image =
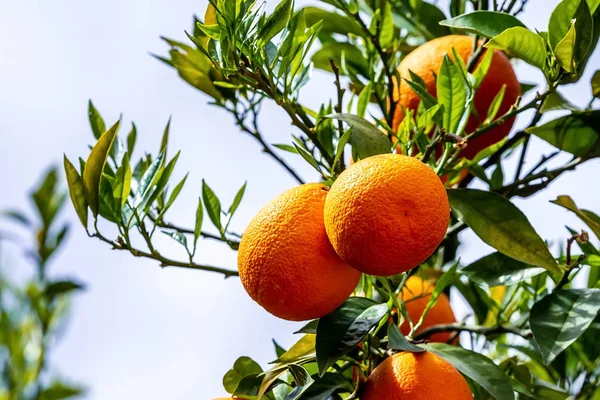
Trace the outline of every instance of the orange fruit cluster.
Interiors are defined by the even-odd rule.
[[[473,37],[458,35],[449,35],[432,40],[422,45],[407,55],[400,64],[398,70],[402,79],[411,80],[410,71],[422,78],[430,95],[436,96],[436,78],[446,54],[454,60],[453,48],[466,64],[473,50]],[[475,114],[469,118],[465,132],[470,133],[475,131],[486,117],[491,104],[504,85],[506,85],[504,97],[498,111],[497,116],[505,114],[516,101],[521,94],[521,87],[510,62],[504,53],[494,50],[489,70],[476,93],[474,101]],[[514,122],[512,118],[471,141],[463,151],[461,155],[471,160],[483,149],[503,139],[509,134]],[[421,99],[406,82],[401,82],[394,98],[396,105],[392,128],[396,131],[404,117],[403,107],[410,110],[417,111]]]
[[[379,276],[395,275],[413,268],[423,262],[436,250],[447,230],[450,212],[446,191],[438,176],[426,165],[415,158],[397,154],[384,154],[361,160],[342,173],[330,189],[321,184],[305,184],[285,192],[263,207],[250,223],[242,238],[238,253],[238,265],[241,281],[251,298],[272,314],[284,319],[297,321],[319,318],[333,311],[354,291],[362,272]]]

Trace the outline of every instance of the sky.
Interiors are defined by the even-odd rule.
[[[181,81],[173,70],[151,57],[150,53],[165,54],[167,49],[158,36],[184,39],[184,29],[190,29],[194,13],[202,15],[208,1],[108,0],[102,2],[22,0],[0,2],[0,188],[0,209],[27,206],[27,193],[50,164],[61,165],[63,152],[73,160],[86,155],[92,138],[87,119],[87,102],[91,97],[109,125],[117,120],[122,112],[125,124],[135,121],[138,128],[138,142],[135,157],[158,150],[165,123],[172,116],[170,149],[183,149],[174,178],[190,173],[185,189],[168,216],[170,220],[191,227],[202,179],[206,180],[226,204],[245,181],[249,182],[245,197],[231,227],[240,233],[262,205],[296,183],[264,154],[254,140],[238,132],[228,115],[207,105],[207,97]],[[162,269],[154,262],[111,250],[104,244],[87,237],[69,204],[63,215],[73,226],[66,245],[49,272],[57,276],[73,276],[87,284],[87,290],[75,298],[68,327],[50,355],[58,375],[89,387],[85,399],[207,399],[225,394],[220,379],[241,354],[252,357],[264,366],[275,358],[271,338],[288,347],[295,342],[292,333],[299,325],[270,316],[247,296],[237,278],[223,279],[221,275],[172,268]],[[579,230],[585,227],[573,215],[548,202],[563,193],[572,196],[580,207],[600,212],[600,186],[589,184],[597,181],[598,161],[592,161],[558,179],[548,190],[532,198],[516,202],[547,240],[566,241],[565,223]],[[271,143],[287,142],[294,130],[286,116],[273,105],[264,110],[259,124]],[[236,253],[219,243],[202,240],[197,260],[229,268],[236,267]],[[300,99],[311,105],[336,95],[331,76],[317,72]],[[530,27],[544,30],[555,1],[531,0],[521,19]],[[562,92],[577,104],[586,105],[591,95],[589,84],[593,66],[600,65],[600,55],[596,51],[580,84],[568,86]],[[461,253],[464,264],[492,251],[473,235],[466,232]],[[553,151],[550,146],[534,138],[526,163],[532,166],[543,153]],[[516,66],[518,78],[527,82],[543,82],[540,73],[521,63]],[[28,266],[18,262],[18,252],[3,255],[2,264],[18,265],[18,269],[6,273],[23,276]],[[289,160],[309,181],[318,179],[308,165],[293,155]],[[180,257],[175,243],[166,238],[159,240],[160,250]],[[518,126],[526,122],[528,117],[519,119]]]

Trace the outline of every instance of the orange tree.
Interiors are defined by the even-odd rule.
[[[73,165],[65,156],[65,170],[74,207],[88,234],[114,248],[170,266],[209,271],[229,277],[239,276],[250,295],[268,311],[284,319],[308,320],[297,343],[287,350],[276,345],[275,361],[266,370],[249,358],[241,356],[223,378],[224,389],[233,397],[279,399],[456,399],[471,398],[596,399],[600,394],[599,331],[600,277],[598,249],[589,241],[600,235],[600,216],[579,208],[569,195],[558,196],[554,203],[575,213],[582,221],[578,230],[567,228],[563,242],[554,253],[510,199],[535,195],[564,173],[600,155],[600,110],[593,110],[594,96],[600,96],[600,72],[595,73],[591,83],[592,95],[587,108],[577,108],[560,94],[560,86],[579,81],[600,36],[600,0],[563,0],[552,13],[546,32],[531,31],[517,17],[528,1],[451,1],[449,11],[423,0],[324,0],[322,5],[295,9],[292,0],[282,0],[270,14],[252,0],[211,0],[202,22],[196,18],[185,42],[168,39],[169,55],[156,57],[175,69],[185,81],[205,94],[213,106],[230,113],[241,132],[255,138],[265,153],[302,185],[272,200],[252,221],[246,235],[229,230],[230,222],[243,199],[245,184],[227,208],[205,181],[192,226],[184,227],[169,222],[168,214],[186,181],[170,182],[179,153],[167,158],[168,125],[158,154],[147,154],[132,163],[137,130],[119,136],[119,121],[108,128],[91,102],[88,113],[96,141],[88,157]],[[258,117],[264,102],[273,102],[284,110],[295,129],[287,144],[269,144],[261,133]],[[239,252],[239,271],[201,263],[195,247],[200,239],[217,240]],[[468,228],[496,251],[467,266],[460,263],[458,234]],[[330,72],[333,84],[322,91],[327,99],[318,109],[305,106],[300,95],[314,68]],[[517,85],[508,58],[528,63],[545,78],[545,86]],[[177,260],[166,256],[154,245],[157,231],[168,235],[184,247],[188,257]],[[529,168],[523,168],[532,135],[556,147]],[[301,157],[322,176],[322,183],[309,184],[288,164],[288,157]],[[471,308],[467,320],[457,322],[447,299],[460,294]],[[509,134],[514,118],[522,113],[531,118],[524,128]],[[505,160],[514,153],[518,161],[516,172],[507,177]],[[101,233],[97,222],[102,218],[112,223],[114,230]],[[562,166],[550,161],[559,153],[571,156]],[[562,111],[554,120],[539,122],[547,111]],[[468,187],[476,179],[485,191]],[[347,168],[350,160],[362,160]]]

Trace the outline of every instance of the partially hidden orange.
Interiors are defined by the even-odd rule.
[[[463,60],[467,62],[473,50],[473,37],[458,35],[449,35],[432,40],[422,45],[410,53],[403,59],[398,68],[402,81],[396,93],[396,105],[392,128],[396,131],[404,116],[403,107],[412,110],[417,110],[421,99],[403,79],[412,80],[409,70],[422,78],[426,85],[427,90],[431,95],[436,96],[436,76],[439,72],[445,54],[454,60],[453,47]],[[504,85],[506,85],[504,97],[496,116],[504,115],[516,101],[521,94],[521,88],[510,61],[504,53],[494,50],[490,67],[487,74],[476,93],[474,100],[474,106],[477,116],[472,114],[468,121],[465,131],[469,133],[475,131],[486,117],[491,104]],[[472,140],[462,152],[462,156],[471,159],[475,157],[479,151],[503,139],[509,134],[514,122],[513,118]]]
[[[329,190],[325,185],[314,183],[301,185],[283,193],[263,207],[250,223],[241,240],[238,252],[238,267],[242,284],[252,299],[272,314],[280,318],[297,321],[319,318],[329,313],[339,306],[354,290],[360,278],[360,272],[350,267],[337,255],[328,239],[325,229],[323,216],[325,199]]]
[[[404,302],[407,313],[413,323],[417,324],[429,301],[435,285],[413,274],[406,282],[400,295],[401,300]],[[442,324],[448,324],[455,323],[456,319],[446,294],[442,293],[438,298],[436,303],[428,312],[420,328],[416,333],[418,333],[429,327]],[[433,342],[448,342],[452,336],[451,332],[434,333],[427,340]],[[403,334],[407,336],[410,332],[410,324],[406,320],[400,327]]]
[[[327,197],[324,214],[326,231],[335,250],[348,265],[362,272],[379,276],[395,275],[413,268],[427,259],[436,249],[444,237],[449,223],[450,210],[447,195],[443,184],[433,170],[416,158],[398,154],[383,154],[360,160],[342,173],[333,184]]]
[[[430,352],[415,353],[405,352],[393,355],[376,367],[365,383],[364,389],[359,399],[363,400],[472,400],[472,394],[468,384],[458,370],[447,361]]]

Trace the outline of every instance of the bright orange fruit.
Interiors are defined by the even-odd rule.
[[[433,170],[416,158],[397,154],[383,154],[361,160],[344,171],[333,184],[325,202],[325,227],[332,245],[343,260],[361,272],[381,276],[395,275],[413,268],[427,259],[436,249],[444,237],[449,223],[450,209],[445,188]]]
[[[323,210],[328,188],[321,184],[314,183],[299,186],[284,192],[262,208],[250,223],[242,238],[238,252],[238,266],[242,284],[250,296],[270,313],[284,319],[298,321],[319,318],[329,313],[339,306],[354,290],[360,278],[360,273],[346,265],[336,253],[328,239],[323,220]]]
[[[401,293],[400,297],[405,304],[408,315],[414,324],[418,322],[430,299],[435,285],[428,281],[426,281],[413,274],[406,282]],[[438,298],[436,304],[428,312],[421,327],[417,333],[429,327],[441,324],[446,324],[455,323],[456,320],[448,298],[443,292]],[[428,338],[428,341],[435,342],[449,342],[452,332],[443,332],[434,334]],[[410,324],[406,320],[400,327],[403,334],[407,336],[410,332]]]
[[[363,392],[359,399],[364,400],[472,400],[472,395],[468,384],[462,375],[448,362],[435,354],[428,352],[418,353],[404,352],[396,354],[382,362],[373,372],[366,381]]]
[[[421,77],[425,82],[428,91],[431,95],[436,96],[436,82],[435,77],[441,67],[445,53],[454,60],[452,49],[453,47],[466,63],[473,50],[473,37],[458,35],[449,35],[429,41],[419,47],[407,55],[400,64],[398,69],[402,79],[412,80],[409,70]],[[501,51],[494,51],[489,71],[475,95],[474,104],[477,116],[473,115],[469,118],[466,128],[467,133],[473,132],[487,116],[489,106],[504,84],[506,86],[505,94],[497,115],[501,116],[507,112],[521,94],[521,88],[509,59]],[[462,153],[465,158],[472,159],[481,150],[501,140],[507,136],[513,126],[514,117],[501,125],[472,140]],[[395,100],[397,103],[392,127],[396,131],[404,116],[401,106],[416,111],[420,102],[420,98],[405,81],[402,81]]]

